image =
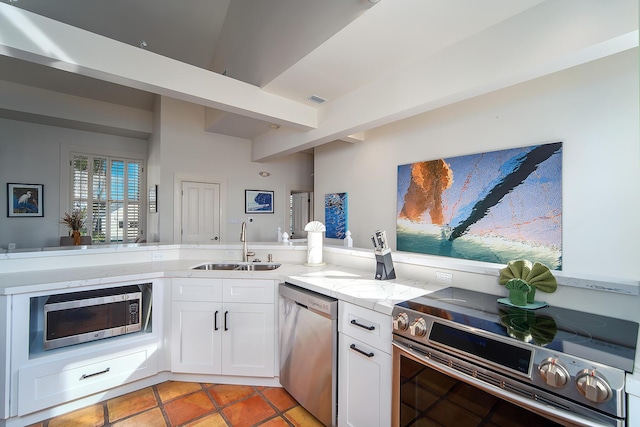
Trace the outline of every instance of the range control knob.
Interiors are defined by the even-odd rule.
[[[568,382],[570,378],[570,375],[566,369],[559,362],[557,358],[552,358],[550,357],[542,362],[539,366],[538,370],[540,375],[544,380],[546,384],[552,387],[559,388],[564,387]]]
[[[396,330],[402,331],[406,330],[409,326],[409,322],[408,315],[405,313],[401,313],[394,317],[393,322],[393,328]]]
[[[576,376],[576,385],[580,393],[588,400],[597,403],[607,402],[612,396],[612,391],[606,379],[595,370],[585,369]]]
[[[410,334],[416,337],[422,337],[426,335],[426,329],[427,329],[425,320],[422,318],[418,318],[409,326]]]

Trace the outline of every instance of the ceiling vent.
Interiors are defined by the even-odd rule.
[[[308,98],[309,101],[319,104],[326,102],[326,99],[320,97],[316,95],[313,95]]]

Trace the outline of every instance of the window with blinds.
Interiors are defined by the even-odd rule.
[[[71,202],[72,210],[79,209],[86,211],[86,217],[84,233],[92,236],[92,243],[122,243],[133,242],[142,235],[140,214],[144,212],[141,195],[143,172],[142,162],[138,160],[116,158],[96,155],[73,153],[71,163],[72,169],[72,181]]]

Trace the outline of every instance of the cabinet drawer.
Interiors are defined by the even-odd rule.
[[[392,327],[391,316],[387,315],[355,305],[343,301],[339,301],[339,331],[387,353],[391,355]]]
[[[193,301],[213,301],[220,302],[222,298],[222,279],[186,278],[174,278],[172,281],[172,300]]]
[[[130,351],[73,363],[66,362],[48,363],[20,369],[18,376],[18,412],[20,416],[86,396],[156,374],[157,370],[156,346],[149,346]]]
[[[247,279],[223,279],[223,302],[266,303],[275,303],[275,284],[273,280]]]

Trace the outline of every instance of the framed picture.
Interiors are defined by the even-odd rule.
[[[245,213],[274,213],[274,191],[256,190],[245,190]]]
[[[417,162],[398,166],[396,234],[397,250],[501,264],[506,264],[514,258],[540,262],[553,270],[562,270],[562,141],[552,143]]]
[[[43,217],[43,184],[29,184],[7,183],[7,217]]]
[[[348,216],[347,193],[332,193],[330,194],[325,194],[325,212],[326,238],[332,238],[343,239],[346,237],[346,233],[348,226]]]

